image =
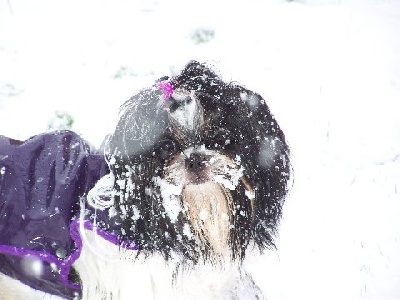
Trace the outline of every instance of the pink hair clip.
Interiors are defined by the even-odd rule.
[[[174,91],[172,84],[168,82],[160,82],[162,83],[157,83],[156,86],[163,91],[164,96],[164,100],[168,100],[170,98]]]

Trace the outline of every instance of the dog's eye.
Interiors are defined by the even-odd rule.
[[[163,140],[160,144],[160,151],[161,157],[165,159],[166,158],[170,155],[175,152],[177,147],[175,142],[173,140],[165,139],[167,140]]]
[[[231,139],[231,135],[229,131],[220,129],[214,133],[214,135],[212,139],[212,143],[211,146],[217,148],[224,148],[229,145],[230,145],[232,141]]]

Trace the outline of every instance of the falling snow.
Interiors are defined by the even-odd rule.
[[[245,264],[269,300],[293,299],[366,299],[398,299],[400,295],[400,165],[400,114],[400,3],[396,1],[355,0],[249,1],[182,1],[174,0],[142,1],[34,1],[0,1],[0,134],[22,140],[46,130],[55,110],[69,111],[74,118],[74,129],[98,147],[117,122],[119,105],[136,91],[151,84],[158,78],[182,67],[190,58],[213,63],[225,79],[237,81],[262,95],[282,128],[291,147],[295,175],[293,189],[285,204],[277,244],[278,250],[266,252],[261,258],[250,258]],[[201,27],[214,29],[215,37],[206,43],[197,44],[190,40],[190,32]],[[40,277],[42,266],[37,260],[28,260],[23,263],[27,273]],[[266,145],[260,160],[268,163],[275,154]],[[242,99],[255,108],[264,102],[242,94]],[[126,65],[133,73],[116,78],[115,73]],[[180,186],[169,186],[171,198],[181,192]],[[179,213],[176,204],[167,210],[172,217]],[[228,187],[236,182],[220,178]],[[0,176],[7,171],[1,168]]]

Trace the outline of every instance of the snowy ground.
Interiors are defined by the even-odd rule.
[[[0,0],[0,134],[22,139],[46,130],[57,109],[69,112],[75,120],[73,129],[97,146],[115,122],[120,104],[138,89],[183,66],[188,59],[212,62],[225,79],[238,81],[263,95],[285,132],[292,148],[295,176],[292,192],[286,203],[278,243],[279,251],[266,253],[261,260],[251,259],[248,264],[256,280],[270,300],[293,299],[400,299],[400,114],[400,1],[380,0],[324,0],[282,1],[240,0],[234,1],[142,0],[96,1]],[[209,33],[210,40],[199,43],[199,33]]]

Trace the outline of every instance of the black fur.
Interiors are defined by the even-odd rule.
[[[127,101],[122,108],[123,114],[109,142],[109,155],[110,167],[116,178],[114,186],[116,191],[115,204],[124,221],[120,235],[121,239],[134,241],[138,244],[140,253],[150,254],[156,251],[163,254],[165,259],[169,261],[172,251],[179,253],[187,260],[195,263],[202,257],[207,259],[212,256],[209,245],[201,243],[183,234],[183,225],[189,222],[187,216],[181,211],[175,224],[170,220],[163,207],[159,187],[153,182],[153,177],[162,177],[164,169],[174,154],[191,145],[205,144],[207,149],[214,150],[233,159],[239,154],[246,179],[255,192],[255,213],[251,208],[243,185],[239,185],[232,193],[237,212],[231,216],[230,221],[232,225],[229,244],[232,258],[243,259],[247,247],[251,241],[262,250],[269,247],[274,247],[273,237],[282,213],[282,206],[287,192],[291,169],[290,164],[289,149],[283,133],[264,100],[261,96],[237,84],[224,82],[211,70],[203,64],[191,61],[178,76],[168,79],[175,89],[192,90],[204,109],[205,125],[198,133],[190,135],[182,132],[182,138],[176,137],[175,127],[168,115],[166,108],[171,111],[178,108],[180,103],[172,98],[160,103],[162,92],[156,85],[140,92]],[[140,218],[134,218],[133,205],[140,211]],[[134,183],[134,188],[126,187],[130,180]],[[230,143],[225,145],[222,141],[229,137]]]

